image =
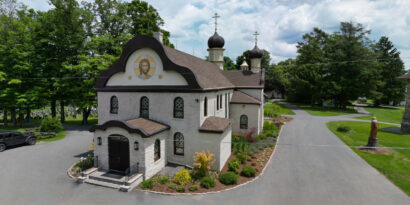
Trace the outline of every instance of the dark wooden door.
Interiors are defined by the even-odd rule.
[[[127,138],[122,136],[111,136],[113,137],[109,137],[109,142],[108,146],[109,152],[109,167],[110,171],[121,173],[125,174],[125,173],[129,167],[130,162],[129,157],[129,142]]]

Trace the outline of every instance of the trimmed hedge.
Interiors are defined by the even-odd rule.
[[[154,185],[154,181],[151,179],[145,181],[144,182],[143,180],[141,188],[144,189],[152,189]]]
[[[236,184],[237,182],[237,180],[238,176],[233,172],[229,171],[225,173],[224,173],[219,176],[219,180],[222,184],[229,185]]]
[[[208,189],[212,187],[215,187],[216,183],[214,179],[208,176],[205,177],[204,176],[201,180],[201,184],[200,182],[201,187]]]
[[[177,192],[185,192],[185,188],[182,186],[177,186],[176,189]]]
[[[198,190],[198,186],[196,185],[192,185],[189,187],[189,191],[193,191],[191,192],[196,191]]]
[[[250,166],[244,166],[242,169],[241,174],[242,176],[249,177],[254,177],[256,174],[256,169],[255,171],[254,167]]]

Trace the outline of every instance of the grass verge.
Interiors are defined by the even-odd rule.
[[[410,197],[410,149],[388,149],[392,154],[375,154],[353,148],[351,149],[380,172],[401,189]],[[355,146],[366,145],[370,131],[370,123],[364,122],[341,121],[327,122],[328,128],[346,144],[349,146]],[[405,147],[410,148],[410,135],[405,135],[387,132],[380,130],[384,128],[393,127],[393,125],[379,124],[379,130],[378,134],[379,144],[382,147]],[[337,131],[337,127],[350,127],[353,132],[341,132]]]
[[[357,117],[356,119],[372,120],[370,119],[374,116],[376,117],[378,121],[385,122],[395,123],[399,124],[402,122],[402,118],[404,114],[404,109],[400,108],[396,109],[392,108],[372,107],[366,107],[365,110],[373,114],[370,116]]]
[[[264,116],[267,117],[272,116],[276,114],[283,115],[283,114],[288,115],[294,115],[295,113],[293,111],[281,104],[273,103],[266,103],[264,109]]]

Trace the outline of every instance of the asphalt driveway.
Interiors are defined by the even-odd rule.
[[[326,204],[410,204],[410,198],[369,165],[346,146],[332,133],[326,128],[325,123],[333,119],[328,117],[314,117],[301,110],[295,110],[296,114],[295,119],[284,127],[275,155],[262,176],[257,180],[251,183],[233,190],[215,194],[188,196],[167,196],[137,191],[123,193],[112,189],[85,184],[77,184],[66,175],[66,171],[83,153],[87,152],[92,136],[88,131],[77,130],[69,131],[65,139],[58,141],[38,144],[34,146],[23,146],[8,150],[0,154],[0,204],[10,205],[17,204],[39,204],[44,205],[53,204],[165,204],[169,205],[190,204],[234,204],[238,205],[245,204],[313,204],[317,205]]]

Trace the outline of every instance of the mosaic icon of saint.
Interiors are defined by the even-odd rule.
[[[155,66],[154,68],[155,63],[153,59],[149,56],[146,58],[139,57],[136,61],[136,63],[135,72],[138,78],[145,80],[150,78],[154,75],[155,71]]]

